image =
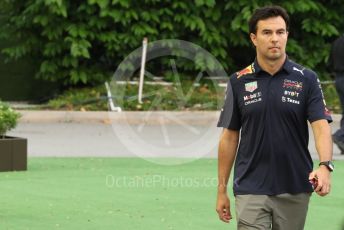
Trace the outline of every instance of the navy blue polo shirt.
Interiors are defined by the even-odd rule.
[[[313,167],[313,163],[308,148],[309,137],[307,119],[310,123],[321,119],[332,120],[324,99],[319,80],[314,72],[300,65],[293,62],[287,58],[281,69],[273,76],[261,69],[256,61],[249,66],[231,76],[228,84],[225,103],[220,116],[218,127],[236,130],[240,130],[240,141],[235,162],[233,186],[235,195],[248,194],[275,195],[285,193],[293,194],[313,191],[308,179]],[[232,116],[229,114],[233,111]]]

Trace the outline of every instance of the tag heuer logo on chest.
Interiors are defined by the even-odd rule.
[[[257,81],[253,81],[253,82],[246,83],[245,86],[245,91],[250,92],[252,92],[258,88],[257,85]]]

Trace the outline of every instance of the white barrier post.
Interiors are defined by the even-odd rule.
[[[108,82],[105,82],[105,88],[106,86],[108,100],[109,106],[111,111],[120,112],[123,110],[119,107],[116,107],[114,104],[112,97],[112,96]]]
[[[149,39],[145,38],[143,40],[143,48],[142,52],[141,67],[140,73],[139,86],[138,99],[138,103],[142,104],[142,98],[143,86],[144,80],[145,64],[146,60],[147,46],[148,40]]]

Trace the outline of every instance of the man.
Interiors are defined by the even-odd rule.
[[[227,184],[234,159],[235,163],[233,185],[238,229],[265,229],[298,230],[303,229],[307,212],[309,199],[313,189],[312,182],[316,193],[321,196],[327,195],[330,191],[330,173],[333,169],[331,131],[328,122],[332,121],[328,111],[325,106],[319,81],[315,73],[288,59],[285,51],[288,35],[289,17],[285,10],[278,6],[268,6],[256,10],[250,20],[249,25],[250,38],[256,49],[256,58],[254,62],[243,70],[232,75],[228,84],[225,105],[221,113],[218,126],[224,128],[220,139],[218,157],[218,180],[219,180],[216,211],[222,221],[229,222],[232,217],[229,199],[227,193]],[[321,163],[313,172],[313,163],[308,148],[308,129],[307,120],[311,123],[317,149]]]
[[[335,83],[336,89],[338,93],[341,105],[342,111],[342,116],[340,124],[340,128],[333,134],[333,140],[341,151],[341,154],[344,154],[344,34],[339,37],[339,38],[335,40],[331,48],[329,63],[332,72],[334,72],[335,78]]]

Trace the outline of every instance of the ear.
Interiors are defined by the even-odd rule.
[[[254,45],[255,47],[257,42],[256,39],[256,34],[252,33],[250,33],[250,38],[252,42]]]

